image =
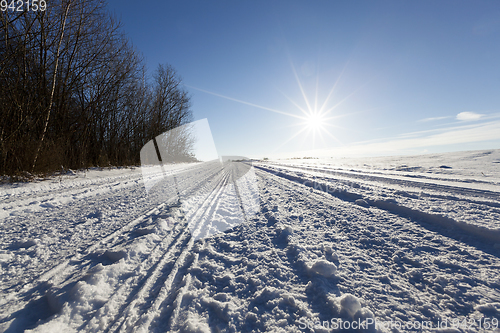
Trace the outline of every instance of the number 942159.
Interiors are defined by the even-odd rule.
[[[1,11],[10,11],[14,12],[31,11],[45,11],[47,7],[45,0],[0,0],[0,7]]]

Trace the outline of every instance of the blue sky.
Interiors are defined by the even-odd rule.
[[[145,4],[127,0],[108,0],[108,8],[122,22],[124,30],[138,50],[143,53],[150,73],[161,63],[168,63],[178,71],[192,97],[192,108],[195,120],[207,118],[219,154],[255,157],[375,155],[414,154],[449,151],[500,148],[500,22],[500,1],[420,1],[416,2],[380,1],[149,1]]]

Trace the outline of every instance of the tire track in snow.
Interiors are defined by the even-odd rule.
[[[119,320],[118,316],[125,311],[129,304],[144,288],[145,280],[151,279],[152,275],[161,270],[165,263],[164,259],[168,257],[173,252],[177,251],[181,243],[186,241],[188,234],[186,231],[188,226],[188,220],[181,218],[181,223],[175,223],[174,230],[165,237],[154,247],[145,260],[140,263],[134,271],[138,273],[131,276],[121,283],[117,290],[111,296],[104,305],[100,307],[95,316],[85,324],[84,329],[87,331],[92,331],[92,326],[100,326],[99,322],[101,318],[108,317],[105,321],[111,321],[107,328],[108,332],[114,324],[115,326]],[[211,179],[219,177],[223,178],[217,169],[205,179],[196,184],[196,187],[191,184],[190,188],[184,181],[184,193],[192,191],[200,191],[199,187],[214,187],[210,183]],[[175,205],[173,209],[180,211]]]
[[[330,321],[328,320],[339,316],[334,307],[332,297],[341,295],[337,285],[340,279],[336,276],[326,277],[314,273],[309,266],[308,259],[304,254],[307,250],[308,243],[301,242],[300,235],[297,235],[297,227],[296,223],[286,219],[275,220],[276,216],[270,215],[264,217],[270,222],[274,229],[278,224],[283,224],[276,232],[275,237],[270,242],[277,245],[280,243],[286,250],[286,261],[280,258],[281,264],[286,263],[287,266],[291,268],[296,277],[297,281],[302,284],[302,292],[306,295],[303,300],[307,302],[310,311],[317,313],[319,319]],[[303,204],[296,200],[287,200],[287,198],[295,198],[300,196],[305,199],[307,207],[328,206],[335,206],[335,202],[336,198],[332,197],[328,198],[323,195],[312,194],[309,188],[301,187],[295,183],[264,171],[257,171],[257,175],[265,186],[272,193],[279,188],[279,199],[277,200],[270,195],[266,205],[277,207],[285,211],[290,210],[287,206],[290,202],[294,202],[294,208],[300,208]],[[338,233],[338,228],[332,227],[331,234]],[[324,241],[328,241],[329,237],[325,234]],[[276,253],[275,257],[280,257]]]
[[[64,176],[56,176],[51,180],[46,179],[39,182],[41,188],[13,188],[11,189],[7,188],[7,192],[14,192],[2,195],[0,208],[7,206],[14,202],[17,210],[23,207],[25,202],[42,201],[47,201],[56,197],[69,196],[80,198],[87,197],[87,193],[103,192],[102,189],[107,189],[111,190],[118,186],[123,187],[127,187],[134,186],[143,180],[142,172],[122,175],[112,175],[100,178],[87,178],[86,176],[76,175],[77,177],[69,176],[73,182],[69,182],[70,185],[66,185]],[[200,165],[195,164],[193,165],[188,165],[182,168],[177,168],[166,170],[166,173],[161,172],[159,173],[168,176],[189,171],[193,171],[200,168]],[[148,176],[156,176],[152,174]],[[64,178],[64,182],[60,181]]]
[[[344,171],[306,166],[288,165],[275,164],[267,163],[267,165],[262,164],[259,166],[271,170],[265,166],[270,166],[285,170],[300,170],[334,176],[332,178],[340,181],[350,179],[355,179],[361,182],[370,182],[380,184],[385,184],[398,185],[420,189],[425,189],[434,191],[438,193],[425,193],[429,196],[451,200],[470,201],[468,202],[499,208],[500,204],[498,200],[499,195],[498,192],[489,190],[464,187],[460,186],[461,181],[457,180],[446,180],[446,182],[457,182],[457,186],[430,182],[426,179],[419,180],[407,179],[408,176],[390,175],[374,175],[371,173],[360,171]],[[440,193],[450,193],[461,196],[459,198],[437,194]],[[472,199],[464,196],[470,196],[489,200],[490,201]]]
[[[164,309],[161,313],[161,322],[157,323],[161,331],[170,331],[175,324],[179,313],[179,309],[184,293],[189,287],[191,280],[191,276],[188,272],[189,268],[197,265],[199,254],[194,252],[192,260],[188,256],[193,250],[197,235],[204,229],[206,230],[212,223],[212,218],[231,179],[231,172],[225,169],[225,178],[223,184],[218,190],[213,192],[213,198],[205,200],[192,216],[198,223],[192,230],[192,234],[188,244],[184,248],[176,261],[173,269],[166,280],[152,306],[141,317],[134,325],[134,330],[147,332],[153,321],[158,321],[160,316],[159,311],[163,305]],[[200,244],[200,249],[204,246]]]
[[[138,266],[133,269],[136,273],[120,282],[119,286],[111,295],[104,305],[102,305],[93,317],[87,323],[83,328],[86,331],[95,331],[91,326],[97,326],[101,325],[100,321],[105,317],[107,322],[111,317],[111,324],[113,324],[117,316],[121,314],[127,305],[136,295],[140,290],[140,286],[144,285],[144,280],[148,278],[161,264],[161,259],[166,253],[168,254],[173,248],[185,235],[186,224],[176,224],[175,229],[154,246],[145,259]]]
[[[200,285],[198,274],[211,274],[206,269],[207,261],[214,262],[215,267],[225,266],[227,270],[218,272],[207,291],[199,293],[194,287],[186,287],[189,291],[189,300],[200,293],[202,303],[197,305],[203,308],[203,321],[207,323],[212,331],[217,331],[225,327],[230,331],[253,331],[247,326],[234,328],[230,322],[234,319],[232,309],[238,306],[222,296],[227,295],[238,298],[238,305],[246,307],[239,313],[245,318],[245,312],[254,311],[254,305],[260,309],[265,307],[265,295],[285,294],[285,307],[296,310],[303,315],[302,306],[306,297],[299,296],[296,292],[303,291],[308,282],[307,278],[308,272],[303,263],[298,263],[295,257],[286,252],[283,236],[294,236],[281,227],[286,224],[278,214],[278,205],[280,213],[290,209],[282,209],[281,200],[286,200],[290,193],[280,192],[274,200],[268,200],[267,189],[276,194],[275,190],[277,181],[269,178],[269,174],[256,171],[257,179],[261,193],[261,207],[265,216],[252,218],[246,225],[241,225],[226,235],[221,234],[214,238],[205,240],[206,249],[199,251],[205,270],[196,269],[189,281],[197,281],[196,285]],[[246,270],[244,265],[251,263],[251,267],[271,267],[279,272],[279,279],[285,277],[291,288],[282,292],[275,291],[276,285],[272,282],[268,290],[267,283],[259,283],[260,287],[254,292],[260,299],[264,298],[264,302],[252,300],[249,305],[245,299],[258,277],[251,278],[239,276],[231,268],[248,273],[254,268]],[[256,247],[255,252],[248,249],[250,256],[239,257],[238,252],[231,254],[231,247],[223,249],[215,250],[216,244],[220,244],[217,239],[228,245],[223,241],[233,237],[236,242],[254,243]],[[190,302],[184,302],[178,312],[183,315],[170,326],[163,326],[157,331],[184,331],[188,325],[193,329],[194,325],[189,325],[189,318],[185,315],[190,312]],[[226,287],[243,279],[246,286],[239,292]],[[313,277],[314,282],[319,280],[319,284],[330,283],[320,277]],[[273,273],[268,273],[269,280],[273,280]],[[327,300],[327,294],[323,292],[323,300]],[[293,209],[303,204],[294,203]],[[227,276],[231,276],[230,281],[227,285]],[[295,321],[300,318],[292,314]],[[297,193],[297,185],[292,189]],[[279,296],[271,296],[271,301]],[[326,313],[330,313],[323,303]],[[246,294],[241,298],[240,292]],[[295,237],[291,242],[296,242]],[[269,311],[275,306],[273,304]],[[277,299],[272,303],[276,304]]]
[[[78,221],[89,215],[91,211],[95,212],[96,203],[100,203],[110,198],[102,198],[97,196],[92,200],[88,201],[86,206],[81,210],[77,206],[72,215],[61,217],[61,212],[58,210],[53,211],[44,217],[38,228],[43,228],[44,224],[57,225],[56,228],[64,229],[58,232],[63,235],[67,234],[70,239],[66,247],[50,253],[52,257],[46,264],[49,265],[55,262],[60,262],[60,264],[41,272],[37,272],[39,277],[32,281],[45,281],[58,272],[74,259],[78,260],[87,254],[104,241],[108,241],[113,237],[123,233],[127,228],[139,223],[144,216],[149,215],[156,209],[163,206],[163,203],[157,204],[152,210],[150,206],[142,209],[138,218],[127,222],[124,225],[120,224],[114,225],[107,223],[104,230],[93,230],[86,227],[95,226],[104,222],[99,220],[96,224],[93,218],[86,218],[86,221],[82,223]],[[93,245],[88,246],[88,237],[93,243],[96,239],[100,239]],[[95,233],[99,233],[101,237],[96,237]],[[69,252],[71,255],[64,255]],[[35,267],[37,270],[41,267]],[[15,288],[15,285],[9,288]],[[119,228],[113,230],[117,226]]]
[[[141,329],[146,331],[156,315],[161,305],[175,296],[182,283],[182,278],[193,261],[188,255],[192,251],[196,235],[205,224],[203,223],[212,212],[218,200],[228,181],[229,176],[226,172],[220,181],[191,215],[192,216],[186,218],[184,225],[186,226],[193,221],[198,221],[192,236],[189,230],[185,228],[183,233],[163,256],[161,260],[135,295],[133,300],[127,304],[126,308],[120,311],[121,315],[111,326],[107,331],[109,332],[126,331],[140,331]],[[159,279],[163,279],[161,275],[164,267],[173,262],[173,266],[164,280],[160,289],[157,295],[153,295],[154,289],[153,287],[157,284]],[[142,307],[147,307],[148,309],[145,313],[139,314],[133,313],[136,309]],[[151,305],[147,305],[149,299],[154,300]],[[205,217],[204,221],[200,218]]]
[[[67,266],[69,262],[77,261],[94,250],[102,244],[110,242],[112,238],[128,233],[128,229],[142,222],[140,220],[154,213],[156,209],[160,209],[165,205],[162,199],[162,203],[158,204],[153,208],[147,207],[140,212],[138,218],[126,223],[125,225],[119,225],[119,228],[114,230],[110,233],[102,235],[98,237],[87,228],[96,224],[93,218],[88,218],[82,223],[77,221],[90,214],[87,213],[95,211],[93,207],[109,198],[107,197],[103,198],[99,195],[94,195],[91,201],[87,201],[82,212],[77,210],[78,215],[73,217],[64,216],[62,220],[67,220],[62,223],[62,227],[67,228],[66,233],[71,235],[70,249],[55,252],[50,254],[58,256],[46,264],[50,264],[54,262],[61,262],[55,266],[47,269],[41,272],[37,272],[39,277],[27,282],[23,282],[24,288],[29,285],[37,281],[45,281],[49,279],[62,269]],[[55,220],[58,224],[61,219],[59,209],[50,213],[43,218],[47,221]],[[185,193],[197,187],[191,185],[183,178],[184,189]],[[197,168],[190,168],[187,170],[176,170],[181,177],[183,173],[188,173]],[[100,240],[90,246],[86,245],[88,237],[92,241],[97,238]],[[74,252],[68,256],[61,257],[59,253]],[[18,285],[13,285],[3,290],[15,289]],[[75,220],[71,225],[67,222]],[[110,229],[114,228],[107,225],[106,228]],[[136,189],[129,189],[133,193]],[[107,186],[110,184],[105,184],[102,186]],[[90,206],[90,211],[86,208]],[[211,173],[209,177],[214,176]],[[97,223],[103,223],[101,220]],[[202,182],[206,181],[202,178]]]
[[[102,238],[82,251],[67,258],[62,262],[46,271],[38,277],[27,283],[19,290],[20,298],[13,299],[11,303],[2,304],[2,307],[8,308],[12,314],[16,314],[17,310],[25,309],[28,303],[34,303],[39,299],[43,297],[47,297],[47,292],[51,293],[50,298],[55,297],[55,302],[57,302],[57,298],[62,297],[61,293],[67,293],[70,286],[83,278],[96,263],[96,260],[100,261],[104,253],[99,257],[94,256],[94,252],[105,244],[104,248],[111,249],[125,238],[139,225],[146,223],[151,216],[160,213],[162,209],[169,206],[165,203],[161,203],[144,214],[134,219],[119,229]],[[12,319],[10,316],[1,321],[8,321]]]
[[[44,186],[42,181],[42,188],[39,193],[33,193],[26,188],[26,192],[17,194],[18,193],[9,194],[6,199],[2,199],[2,206],[6,206],[14,202],[17,210],[23,207],[25,202],[41,201],[43,202],[61,196],[61,194],[74,196],[83,195],[90,192],[88,186],[92,186],[92,191],[97,192],[104,188],[111,188],[124,184],[132,186],[143,178],[141,174],[134,174],[132,175],[113,177],[106,177],[98,179],[75,178],[79,180],[79,182],[71,187],[66,187],[66,183],[56,183],[53,181]],[[50,191],[44,191],[44,187],[48,187]]]
[[[136,218],[128,222],[85,248],[78,251],[65,258],[57,265],[48,269],[33,279],[28,282],[25,282],[20,290],[15,291],[14,297],[0,306],[0,311],[3,309],[9,309],[10,314],[0,320],[0,324],[15,319],[22,320],[22,317],[28,308],[28,304],[36,304],[41,298],[48,297],[49,303],[52,303],[51,307],[57,307],[51,311],[59,311],[59,305],[55,305],[60,297],[64,299],[64,295],[73,284],[82,279],[87,273],[96,263],[96,258],[93,252],[102,247],[103,252],[107,249],[111,249],[124,240],[128,238],[129,234],[138,226],[142,224],[147,224],[151,216],[160,214],[161,210],[168,207],[170,201],[176,201],[173,199],[166,198],[168,201],[158,204],[153,208],[149,208],[146,212],[142,213]],[[205,184],[219,172],[216,170],[203,170],[202,175],[208,174],[207,178],[201,177],[198,182],[189,185],[189,177],[184,177],[183,184],[185,193],[199,189],[199,186]],[[189,173],[191,170],[184,172],[181,170],[180,174]],[[9,288],[15,288],[15,285]]]
[[[39,293],[41,285],[53,278],[57,279],[51,283],[52,287],[57,289],[61,289],[67,284],[63,282],[77,280],[86,273],[91,264],[91,260],[89,259],[82,262],[82,259],[91,253],[102,244],[108,242],[113,238],[116,240],[119,235],[127,233],[135,226],[143,222],[151,215],[166,205],[162,203],[139,217],[131,221],[126,225],[94,243],[81,252],[73,255],[66,259],[62,262],[44,272],[39,276],[28,282],[18,291],[26,296],[21,297],[22,301],[15,300],[17,304],[6,303],[1,306],[9,308],[10,312],[15,312],[19,309],[23,308],[30,302],[32,302],[45,295]],[[78,263],[77,267],[68,270],[68,265],[72,262]],[[9,317],[2,321],[10,321]],[[115,244],[111,243],[110,248]],[[77,275],[76,279],[74,275]]]
[[[205,242],[203,239],[195,251],[192,262],[185,264],[175,278],[179,281],[177,287],[173,288],[166,283],[162,289],[165,297],[158,297],[153,305],[145,315],[135,323],[141,325],[133,330],[149,332],[151,327],[156,327],[158,331],[162,332],[175,330],[178,324],[179,316],[182,311],[181,309],[184,295],[189,290],[192,280],[192,276],[189,271],[191,267],[196,267],[199,259],[199,253],[205,249]],[[237,196],[237,205],[242,211],[245,217],[243,205],[236,186],[233,187],[234,192],[226,185],[231,184],[235,184],[238,176],[238,171],[234,164],[229,164],[229,168],[225,168],[225,171],[228,176],[226,183],[207,206],[205,211],[200,214],[204,219],[192,231],[194,237],[189,242],[194,242],[197,234],[213,225],[214,217],[221,204],[227,203],[223,196],[228,193],[234,200]],[[193,243],[186,247],[181,255],[189,253],[193,248]],[[177,293],[173,290],[169,293],[169,289],[178,289]],[[161,307],[163,309],[160,313]]]
[[[336,189],[331,190],[324,184],[314,179],[303,178],[299,175],[286,174],[285,170],[278,171],[261,166],[257,166],[258,169],[272,174],[292,182],[301,183],[305,186],[327,193],[344,201],[355,203],[358,200],[363,200],[370,206],[376,207],[380,209],[385,210],[391,213],[416,220],[422,220],[426,225],[433,226],[439,225],[447,229],[457,229],[485,240],[500,243],[500,230],[495,230],[457,220],[447,217],[403,206],[392,202],[380,200],[373,200],[366,198],[360,194],[344,190],[340,191]],[[455,230],[448,231],[443,230],[448,236],[456,238],[461,236],[457,236]],[[488,196],[490,191],[486,191]],[[479,193],[480,191],[474,191]],[[459,191],[459,189],[454,190]]]
[[[387,298],[398,300],[394,303],[407,308],[411,316],[412,304],[416,304],[433,319],[438,320],[432,314],[435,309],[430,310],[429,305],[437,302],[456,317],[470,315],[475,309],[470,303],[477,302],[477,293],[483,294],[485,303],[492,303],[500,301],[494,276],[495,266],[500,268],[498,259],[476,249],[461,245],[459,240],[452,239],[438,233],[422,230],[420,225],[412,220],[395,216],[382,210],[370,212],[360,207],[344,203],[324,192],[316,191],[284,178],[261,171],[257,173],[262,179],[271,180],[267,185],[275,195],[274,199],[270,197],[269,205],[277,204],[285,212],[291,205],[295,207],[306,206],[311,215],[334,220],[337,235],[323,236],[321,241],[332,241],[343,255],[340,260],[339,277],[332,281],[344,292],[352,293],[356,290],[371,304],[374,312],[379,304],[389,303],[391,311],[403,311],[390,303]],[[319,313],[319,318],[327,320],[332,317],[333,299],[324,293],[334,292],[336,287],[325,288],[329,283],[311,280],[309,295],[322,296],[309,300],[309,306]],[[324,222],[308,221],[305,226],[297,226],[301,231],[293,232],[293,236],[287,245],[292,247],[299,237],[304,236],[304,228],[308,225],[315,224],[319,229]],[[477,265],[479,258],[487,258],[493,263],[491,267]],[[454,290],[450,281],[458,280],[462,290]],[[382,298],[377,298],[377,288],[385,290]],[[297,273],[307,271],[307,267],[297,267]],[[373,223],[380,219],[388,219],[389,223]],[[318,302],[322,304],[329,303],[328,307],[317,307]],[[345,220],[337,216],[346,216],[345,211],[349,212]],[[309,243],[315,244],[315,240],[308,239]],[[444,251],[439,255],[431,255],[436,252]],[[352,209],[360,212],[352,214]],[[359,289],[360,284],[366,286]]]

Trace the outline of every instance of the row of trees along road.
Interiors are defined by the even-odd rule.
[[[144,62],[122,31],[119,24],[107,11],[106,3],[100,0],[55,0],[47,2],[46,11],[1,11],[0,21],[0,174],[14,175],[25,172],[47,172],[65,168],[83,168],[91,166],[128,165],[139,163],[140,150],[146,142],[161,133],[191,121],[190,98],[182,86],[180,77],[170,65],[159,65],[151,80],[147,77]]]

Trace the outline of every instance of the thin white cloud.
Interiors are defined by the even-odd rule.
[[[400,140],[419,137],[423,137],[426,135],[436,134],[453,131],[464,130],[478,127],[478,123],[472,123],[466,124],[454,122],[455,123],[449,124],[449,123],[444,126],[437,128],[411,132],[403,133],[393,137],[378,138],[378,139],[356,142],[355,145],[361,145],[370,144],[378,142],[386,142],[396,140]],[[451,126],[449,125],[459,124],[461,125]]]
[[[433,117],[421,119],[416,122],[427,122],[440,120],[445,119],[452,118],[449,116],[445,116],[441,117]]]
[[[436,146],[441,146],[495,140],[500,140],[500,121],[493,121],[480,124],[476,126],[464,128],[454,128],[445,130],[441,133],[428,135],[416,138],[406,139],[395,139],[382,142],[360,145],[354,145],[348,149],[346,149],[361,155],[377,153],[382,154],[388,153],[393,154],[397,154],[411,149]]]
[[[474,121],[479,119],[484,116],[483,114],[479,114],[474,112],[462,112],[458,114],[457,113],[456,119],[462,121]]]

